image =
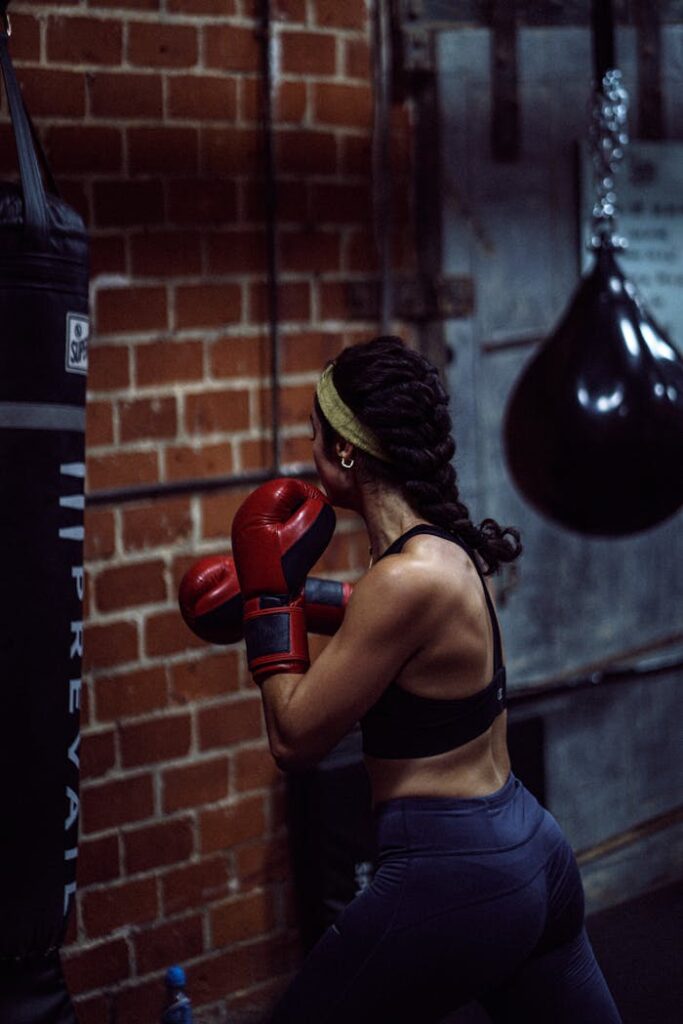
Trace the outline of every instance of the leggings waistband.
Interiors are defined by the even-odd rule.
[[[451,797],[401,797],[387,801],[377,806],[375,810],[378,843],[381,851],[393,850],[467,852],[508,849],[524,843],[537,831],[547,814],[512,772],[506,782],[500,789],[486,796],[467,798]]]

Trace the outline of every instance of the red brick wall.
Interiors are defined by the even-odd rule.
[[[268,347],[259,21],[254,0],[14,0],[12,53],[24,93],[65,197],[81,212],[92,232],[92,337],[87,428],[89,492],[262,469],[270,466]],[[90,506],[86,516],[87,618],[79,892],[64,960],[82,1024],[148,1024],[159,1017],[163,968],[175,961],[187,966],[192,1000],[213,1019],[246,1005],[264,1006],[299,958],[288,864],[283,782],[267,751],[258,695],[246,675],[242,649],[211,649],[195,640],[178,617],[175,592],[183,571],[198,555],[226,550],[232,516],[245,491],[228,489],[144,502]],[[283,461],[310,461],[307,420],[314,380],[324,361],[343,345],[375,334],[378,324],[350,320],[345,284],[376,273],[370,185],[372,99],[369,10],[365,0],[279,0],[273,6],[279,68],[275,100],[279,211]],[[403,265],[410,250],[408,167],[409,115],[404,108],[394,110],[396,167],[396,260]],[[319,570],[343,579],[356,577],[366,562],[366,541],[357,521],[345,516]],[[6,178],[15,172],[3,97],[0,128],[0,173]]]

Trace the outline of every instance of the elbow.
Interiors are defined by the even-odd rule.
[[[280,740],[271,740],[270,747],[273,758],[277,766],[280,771],[289,773],[303,770],[313,767],[317,762],[319,758],[311,756],[299,747],[292,746],[285,743]]]

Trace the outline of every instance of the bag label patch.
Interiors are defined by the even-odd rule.
[[[66,347],[65,370],[70,373],[87,374],[88,362],[89,318],[83,314],[67,313]]]

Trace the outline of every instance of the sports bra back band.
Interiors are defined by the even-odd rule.
[[[428,757],[459,747],[487,731],[495,719],[505,708],[506,678],[499,625],[492,601],[473,552],[462,539],[436,526],[422,524],[412,528],[392,543],[380,558],[399,553],[407,541],[417,535],[432,535],[458,544],[470,557],[481,580],[493,631],[494,649],[494,674],[488,685],[471,696],[451,699],[426,698],[410,692],[392,682],[361,721],[364,754],[378,758],[393,759]]]

